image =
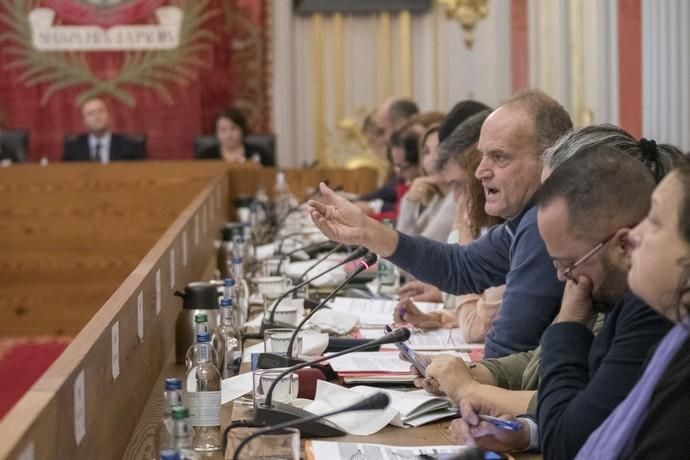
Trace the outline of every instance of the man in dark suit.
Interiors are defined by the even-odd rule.
[[[84,125],[88,132],[65,140],[63,156],[63,161],[92,161],[106,164],[112,161],[145,160],[145,153],[142,145],[123,135],[111,132],[109,108],[101,98],[93,98],[86,101],[81,108]]]

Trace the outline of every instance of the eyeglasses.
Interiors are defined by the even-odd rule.
[[[574,270],[596,254],[598,252],[616,235],[617,231],[612,234],[597,244],[589,251],[569,266],[565,267],[559,262],[557,260],[553,260],[554,267],[563,274],[563,276],[572,281],[577,283],[577,279],[571,274]]]

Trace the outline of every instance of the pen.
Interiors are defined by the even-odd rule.
[[[518,421],[514,420],[506,420],[488,415],[482,414],[478,415],[478,417],[483,420],[492,424],[500,428],[512,431],[518,431],[522,429],[522,423]]]

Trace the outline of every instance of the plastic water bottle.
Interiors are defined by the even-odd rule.
[[[190,347],[187,378],[187,395],[189,407],[190,423],[193,428],[193,448],[197,451],[215,451],[221,448],[220,418],[221,400],[221,375],[218,368],[212,358],[215,353],[208,331],[197,334],[196,343]]]
[[[240,330],[236,327],[235,314],[236,307],[233,307],[233,299],[222,299],[220,306],[220,321],[212,338],[212,342],[215,349],[219,356],[221,377],[224,379],[232,377],[238,374],[242,358],[242,340]]]
[[[165,406],[164,411],[164,416],[159,427],[156,440],[156,450],[160,450],[167,449],[172,447],[173,433],[173,424],[172,413],[173,407],[179,406],[183,405],[182,382],[179,378],[166,378],[165,383],[164,402]]]

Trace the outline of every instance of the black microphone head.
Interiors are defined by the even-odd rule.
[[[411,333],[408,328],[399,328],[383,336],[382,339],[386,339],[385,343],[393,343],[407,341],[410,337]]]
[[[374,253],[368,253],[363,257],[362,262],[364,264],[368,267],[369,267],[375,264],[378,258],[378,256]]]
[[[345,260],[345,263],[350,262],[354,260],[364,256],[368,253],[368,249],[364,247],[360,246],[356,250],[349,254]]]
[[[371,410],[381,410],[387,408],[390,403],[390,397],[386,393],[380,392],[368,397],[361,401],[360,401],[345,409],[344,412],[354,411]]]

